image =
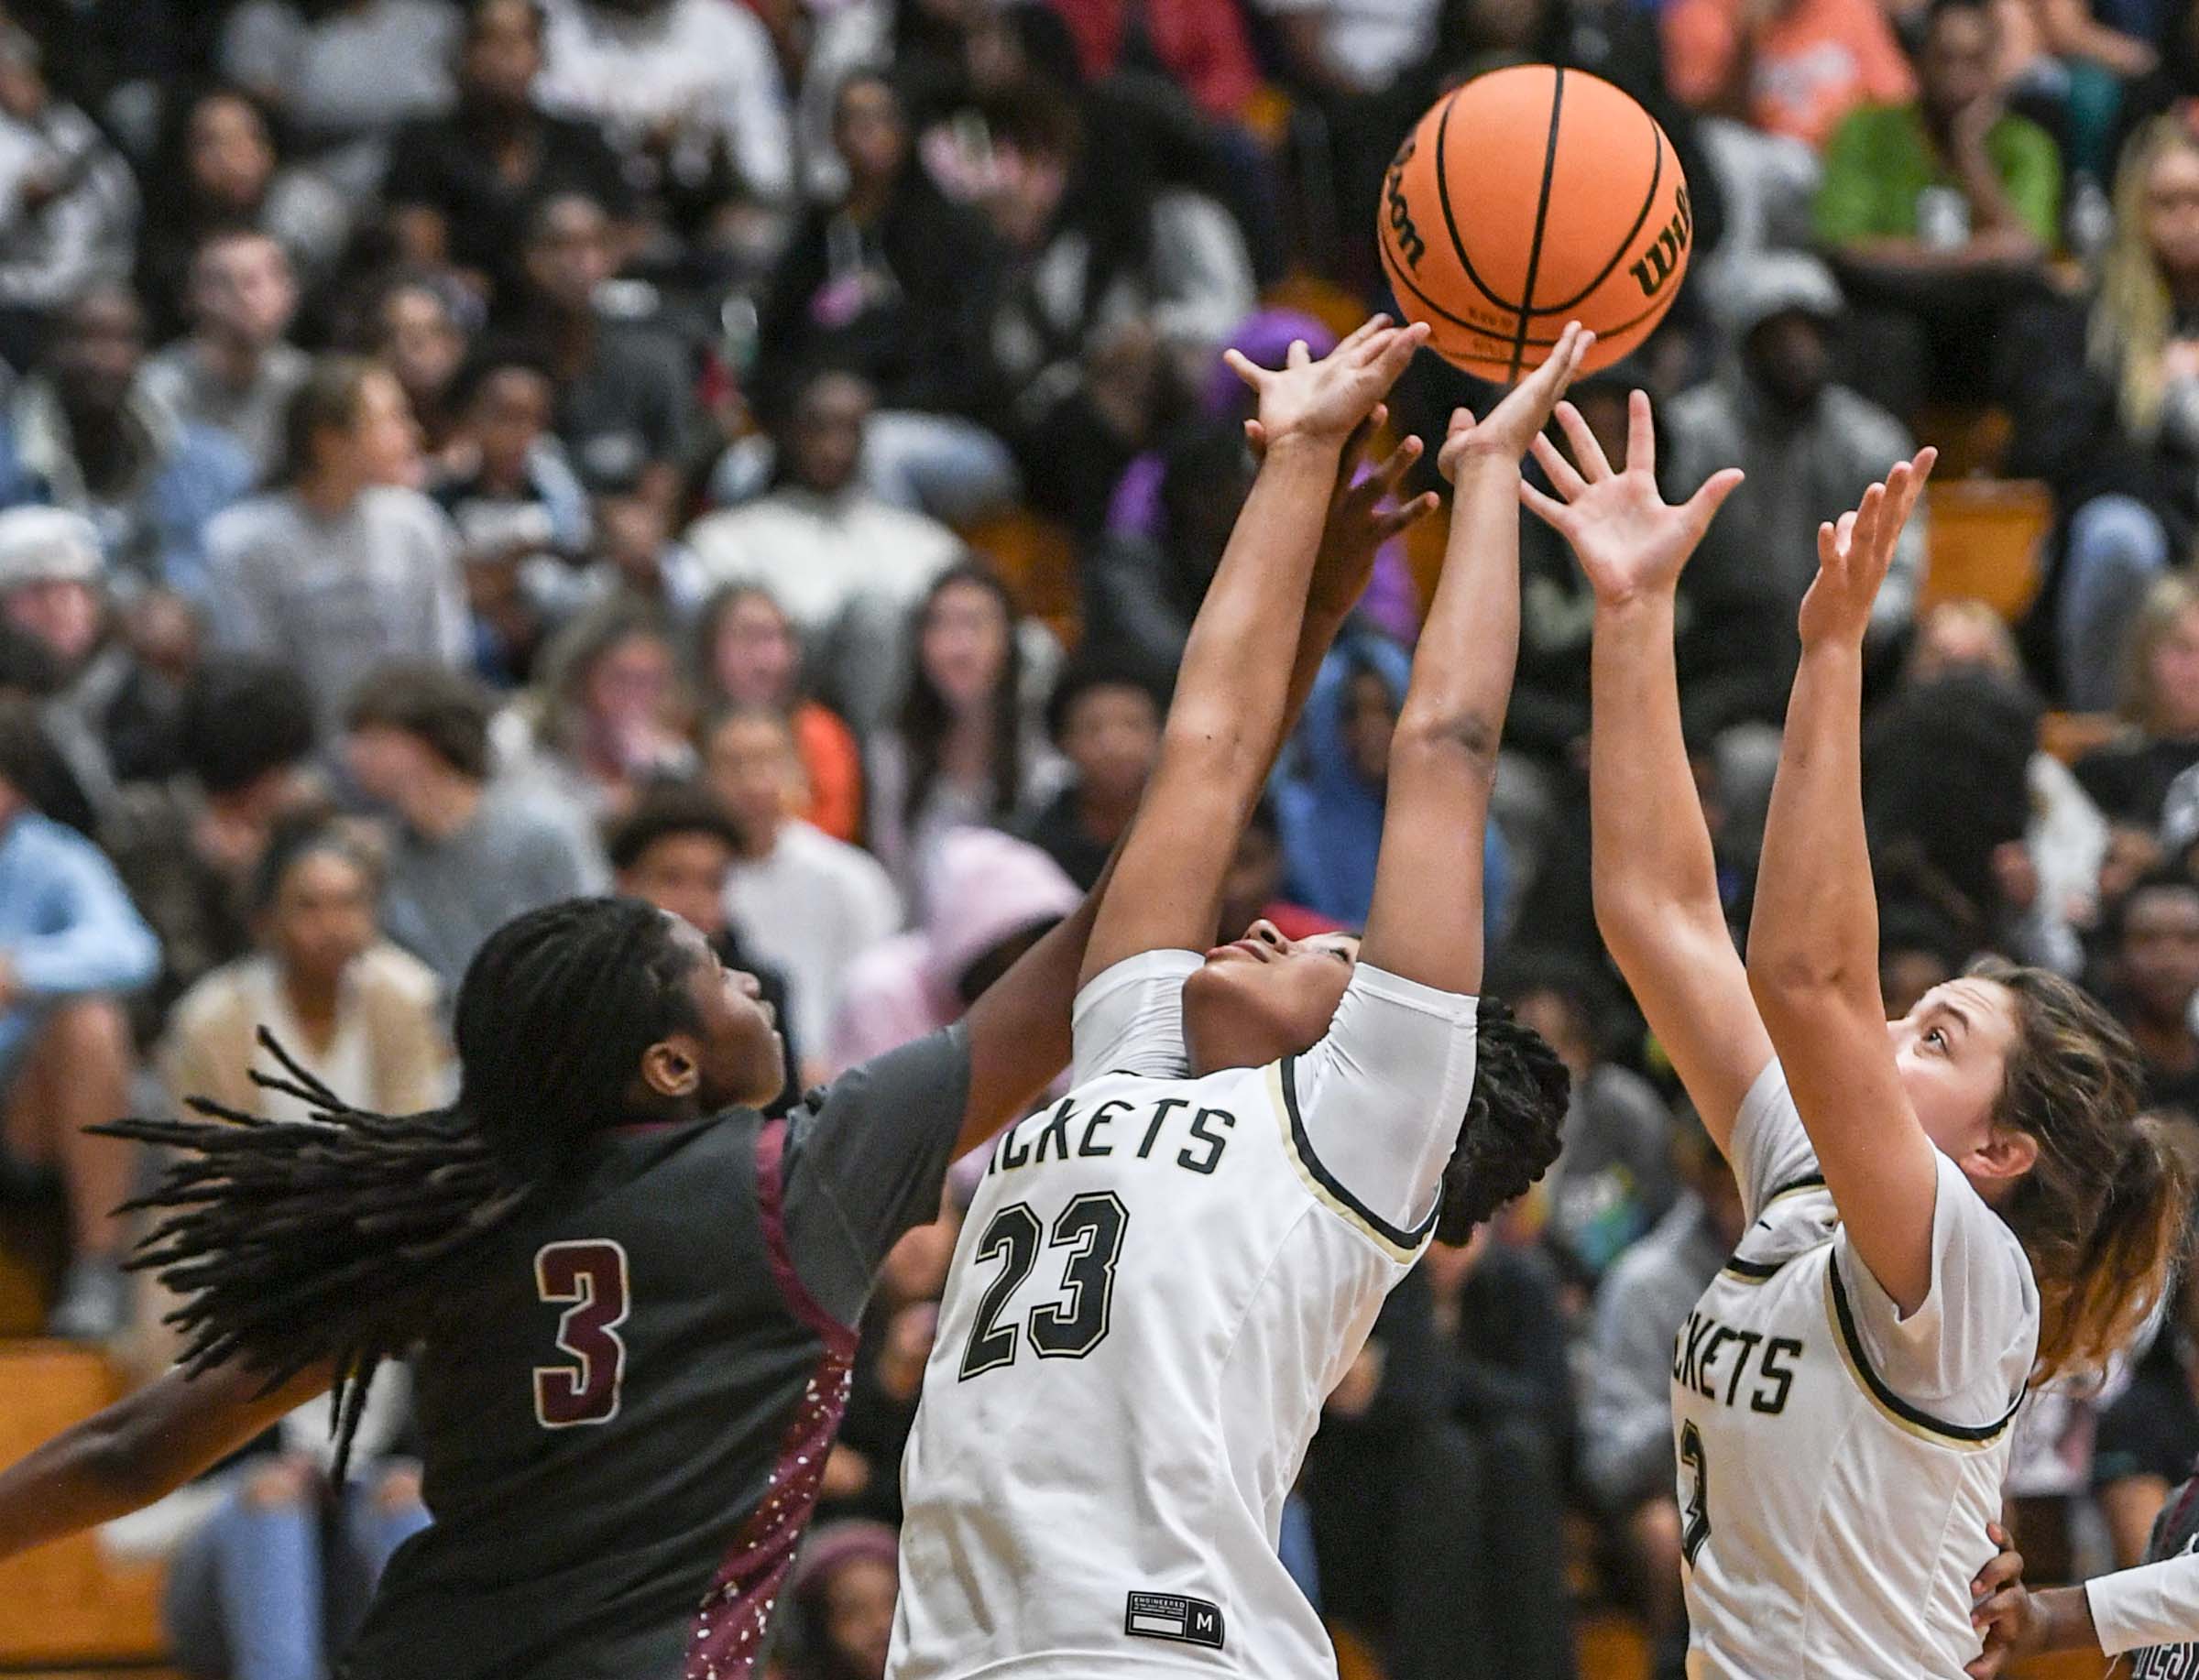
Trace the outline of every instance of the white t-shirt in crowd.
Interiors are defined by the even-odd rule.
[[[759,958],[779,968],[786,976],[799,1041],[821,1048],[838,1010],[848,968],[861,953],[901,929],[903,908],[884,869],[866,853],[797,819],[783,824],[768,857],[739,860],[732,870],[726,890],[726,910]]]

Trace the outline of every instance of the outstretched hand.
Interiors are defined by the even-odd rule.
[[[1291,344],[1282,370],[1263,369],[1233,348],[1224,352],[1224,360],[1258,396],[1258,416],[1247,433],[1268,451],[1287,440],[1316,442],[1340,449],[1396,380],[1429,332],[1423,322],[1397,328],[1378,313],[1340,342],[1329,355],[1315,361],[1303,339]]]
[[[1549,420],[1553,408],[1578,372],[1596,335],[1576,322],[1569,323],[1547,359],[1506,395],[1484,420],[1479,421],[1464,408],[1453,411],[1437,466],[1445,478],[1455,484],[1467,462],[1475,458],[1504,461],[1515,464]]]
[[[1974,1605],[1971,1624],[1983,1634],[1983,1650],[1964,1671],[1973,1680],[1993,1680],[2009,1662],[2040,1652],[2045,1645],[2045,1620],[2020,1577],[2024,1561],[2000,1524],[1989,1524],[1988,1536],[1999,1550],[1972,1584]]]
[[[1522,480],[1521,501],[1570,542],[1601,606],[1672,589],[1719,507],[1744,479],[1740,469],[1729,468],[1713,475],[1681,506],[1667,505],[1656,481],[1654,418],[1647,395],[1637,390],[1629,398],[1629,431],[1625,469],[1614,473],[1592,431],[1573,404],[1559,403],[1555,413],[1574,454],[1570,463],[1546,435],[1535,435],[1532,452],[1559,495],[1552,496]]]
[[[1819,573],[1803,599],[1798,622],[1804,647],[1832,641],[1851,641],[1860,646],[1870,626],[1872,606],[1889,569],[1901,533],[1936,460],[1936,450],[1927,445],[1911,461],[1896,464],[1885,480],[1869,487],[1857,508],[1821,526],[1818,535]]]

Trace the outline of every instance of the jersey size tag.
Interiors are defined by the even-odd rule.
[[[1188,1597],[1132,1591],[1127,1595],[1125,1634],[1221,1649],[1224,1642],[1223,1615],[1217,1605]]]

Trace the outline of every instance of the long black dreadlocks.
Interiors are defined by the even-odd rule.
[[[422,1334],[455,1266],[562,1168],[586,1135],[618,1121],[642,1053],[669,1031],[695,1023],[685,983],[692,963],[662,912],[632,900],[572,900],[520,915],[493,934],[466,968],[454,1019],[462,1088],[452,1107],[392,1118],[347,1106],[262,1030],[258,1039],[287,1076],[253,1074],[254,1083],[312,1105],[310,1120],[277,1122],[194,1096],[195,1120],[123,1119],[96,1130],[179,1151],[154,1191],[128,1206],[163,1215],[128,1264],[158,1271],[183,1303],[167,1316],[184,1335],[183,1366],[192,1373],[237,1358],[267,1373],[266,1392],[323,1361],[334,1369],[335,1476],[341,1480],[370,1378],[382,1359],[402,1355]]]
[[[1469,1240],[1474,1227],[1542,1176],[1557,1156],[1570,1091],[1570,1073],[1538,1032],[1518,1021],[1504,1001],[1484,992],[1478,1000],[1475,1076],[1465,1120],[1444,1175],[1443,1199],[1434,1236],[1446,1245],[1461,1246]]]

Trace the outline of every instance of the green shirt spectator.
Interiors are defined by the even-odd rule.
[[[1928,228],[1920,208],[1933,189],[1947,195],[1947,202],[1968,208],[1961,180],[1931,138],[1920,104],[1866,107],[1851,114],[1834,132],[1827,151],[1824,178],[1814,209],[1819,239],[1833,249],[1873,239],[1899,238],[1960,245],[1975,231],[1967,217],[1952,241]],[[2058,156],[2049,134],[2027,118],[2003,113],[1986,133],[1983,147],[2012,209],[2027,229],[2050,249],[2056,242],[2062,182]]]

